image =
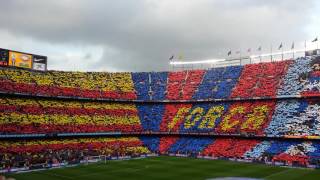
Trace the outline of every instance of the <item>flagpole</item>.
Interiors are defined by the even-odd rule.
[[[170,65],[171,63],[172,62],[174,61],[174,55],[172,55],[169,59]],[[172,69],[174,72],[175,70],[175,64],[172,64]]]
[[[294,48],[293,50],[293,60],[295,56],[294,53]]]
[[[283,47],[281,47],[282,53],[282,62],[283,60]]]
[[[294,43],[292,47],[293,53],[293,60],[295,56],[295,53],[294,48],[295,50]]]
[[[306,58],[306,39],[304,45],[305,50],[304,53]]]
[[[250,65],[252,63],[251,52],[251,48],[249,48],[248,50]]]
[[[240,59],[240,64],[242,64],[241,49],[240,47],[240,53],[239,51]]]
[[[271,57],[271,62],[273,62],[272,47],[272,43],[271,45],[271,51],[270,55]]]
[[[262,49],[260,48],[259,52],[260,54],[259,58],[260,56],[260,64],[262,60],[261,53]],[[260,47],[261,47],[261,46],[260,45]]]
[[[262,60],[261,53],[260,51],[260,57],[259,55],[260,59],[260,64]]]
[[[295,57],[295,42],[293,41],[291,49],[292,49],[293,53],[293,60]]]

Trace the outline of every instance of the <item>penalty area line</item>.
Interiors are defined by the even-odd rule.
[[[71,179],[75,179],[73,177],[67,176],[62,175],[54,173],[46,173],[38,171],[37,173],[45,175],[57,177],[62,178]]]
[[[266,179],[275,175],[277,175],[281,174],[286,173],[291,170],[293,169],[288,169],[286,170],[274,173],[271,174],[261,178]]]
[[[111,170],[106,170],[98,172],[90,173],[77,176],[75,177],[84,177],[88,176],[101,174],[108,173],[115,173],[124,171],[135,172],[145,169],[152,167],[150,166],[142,168],[126,168]]]

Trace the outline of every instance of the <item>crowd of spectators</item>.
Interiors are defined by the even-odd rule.
[[[127,103],[82,101],[35,98],[0,97],[0,134],[40,134],[73,133],[117,132],[130,133],[209,133],[219,135],[262,136],[279,137],[293,136],[297,137],[320,136],[320,120],[319,116],[320,108],[318,98],[300,99],[267,100],[222,102],[188,103],[169,103],[165,104],[157,103]]]
[[[142,100],[165,100],[166,96],[167,79],[168,73],[166,72],[138,72],[136,73],[132,73],[132,79],[134,83],[135,91],[137,95],[137,99]]]
[[[232,90],[238,81],[243,68],[243,66],[228,66],[230,67],[225,67],[215,68],[207,70],[200,85],[193,95],[193,99],[228,99],[230,95]]]
[[[20,96],[0,97],[0,135],[13,134],[36,134],[117,132],[138,134],[147,132],[153,136],[144,137],[110,138],[93,137],[89,138],[75,138],[19,140],[0,140],[0,162],[3,169],[14,167],[27,167],[37,164],[45,165],[60,163],[77,163],[89,156],[105,155],[109,157],[113,156],[136,155],[154,152],[162,154],[187,154],[191,156],[208,156],[220,158],[229,158],[248,159],[267,162],[283,162],[287,164],[297,164],[305,166],[311,164],[319,164],[320,152],[320,142],[313,140],[308,140],[303,138],[320,138],[320,107],[318,98],[310,96],[320,96],[320,57],[306,57],[281,62],[250,64],[242,66],[234,66],[218,68],[207,70],[193,70],[173,72],[111,73],[89,72],[71,72],[53,71],[41,72],[11,68],[0,68],[0,92],[10,94],[26,94],[31,96],[24,97]],[[295,95],[308,96],[308,98],[282,99],[276,99],[277,96],[290,96]],[[213,99],[225,99],[229,101],[209,102],[188,102],[188,100],[210,100]],[[215,137],[189,136],[197,133],[220,135]],[[187,100],[184,102],[145,102],[154,101]],[[157,133],[168,134],[173,132],[177,136],[158,136]],[[141,100],[142,102],[120,102],[116,100]],[[276,140],[264,139],[260,137],[283,137]],[[112,99],[117,101],[95,101],[99,99]],[[302,138],[298,140],[285,139],[289,137]],[[237,102],[232,98],[246,98]],[[252,100],[257,97],[270,98],[266,99]],[[178,133],[190,135],[182,138]],[[34,96],[50,96],[55,98],[36,97]],[[73,98],[62,100],[61,96]],[[90,98],[85,101],[78,98]],[[251,137],[260,136],[259,140]]]
[[[0,141],[0,163],[1,165],[0,169],[6,169],[14,167],[22,167],[41,166],[45,167],[50,164],[67,163],[80,163],[81,160],[86,160],[87,157],[98,156],[104,155],[110,157],[131,155],[133,156],[142,154],[146,154],[150,152],[143,144],[143,143],[139,138],[131,137],[124,138],[120,137],[121,138],[89,138],[45,139],[27,140],[5,141]]]
[[[320,119],[319,117],[320,107],[318,99],[309,99],[299,100],[293,99],[291,100],[281,101],[277,103],[274,114],[272,120],[269,125],[265,130],[265,133],[270,136],[294,136],[298,137],[311,136],[320,136]]]
[[[289,60],[287,61],[282,61],[271,63],[267,63],[251,64],[245,65],[242,71],[241,75],[237,84],[232,91],[231,96],[233,98],[240,98],[263,97],[275,97],[277,89],[279,88],[283,78],[287,72],[289,65],[294,62]]]
[[[6,98],[0,97],[0,134],[30,134],[43,133],[47,134],[54,133],[68,133],[91,132],[140,132],[142,129],[137,110],[135,105],[131,103],[124,104],[120,103],[104,102],[92,102],[68,101],[25,98]]]
[[[19,93],[40,96],[49,96],[54,97],[61,96],[79,98],[91,98],[96,99],[100,98],[109,99],[136,99],[135,91],[131,75],[131,73],[113,73],[91,72],[74,72],[54,71],[38,72],[26,70],[10,68],[0,68],[0,91],[8,93]]]
[[[77,163],[89,157],[104,155],[109,158],[119,156],[136,156],[153,152],[163,154],[174,154],[192,156],[201,156],[225,159],[235,158],[267,163],[284,163],[284,165],[293,165],[306,166],[311,164],[316,165],[320,165],[320,142],[314,141],[282,139],[276,140],[262,140],[234,138],[218,138],[193,136],[185,137],[172,136],[160,137],[154,137],[98,138],[89,138],[45,139],[28,140],[0,141],[0,161],[2,169],[14,167],[30,167],[37,168],[59,163],[69,163],[67,164]]]
[[[265,163],[284,163],[284,165],[291,165],[306,166],[310,164],[316,165],[320,165],[320,142],[316,141],[294,140],[286,139],[272,140],[260,140],[252,139],[230,138],[195,137],[183,137],[179,138],[175,137],[164,137],[162,142],[157,138],[152,138],[144,142],[149,147],[148,143],[151,143],[159,148],[158,152],[162,154],[184,154],[190,156],[202,156],[226,159],[227,158],[245,159]]]
[[[204,70],[191,70],[172,72],[144,72],[134,73],[80,72],[51,71],[41,72],[29,70],[10,68],[0,68],[0,91],[5,93],[24,94],[39,96],[63,97],[78,98],[103,99],[128,100],[154,101],[173,100],[201,100],[222,99],[266,97],[273,97],[285,95],[303,95],[308,96],[317,95],[320,89],[319,82],[319,58],[304,57],[293,60],[288,60],[277,62],[267,63],[249,64],[242,66],[235,66],[215,68]]]

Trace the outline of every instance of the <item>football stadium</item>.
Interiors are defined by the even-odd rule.
[[[175,178],[192,179],[208,179],[222,176],[264,178],[268,179],[297,178],[315,179],[320,177],[320,170],[310,170],[320,167],[320,149],[319,90],[317,82],[319,75],[320,55],[308,55],[294,59],[215,68],[204,70],[192,70],[160,72],[143,72],[129,73],[45,71],[3,65],[0,70],[0,112],[0,123],[1,138],[0,145],[2,171],[19,179],[96,179],[171,179]],[[17,52],[7,50],[10,56]]]
[[[210,56],[215,58],[205,58],[204,51],[190,53],[190,58],[177,52],[172,55],[166,50],[169,55],[163,62],[159,60],[162,56],[153,55],[155,60],[127,58],[133,54],[124,51],[103,49],[109,53],[120,52],[120,59],[130,59],[129,69],[125,69],[129,62],[116,59],[108,59],[106,55],[100,57],[99,63],[94,65],[96,56],[85,52],[94,50],[84,45],[80,56],[76,55],[77,45],[65,45],[64,41],[79,43],[86,30],[79,29],[80,36],[63,28],[61,39],[53,37],[54,43],[49,40],[53,32],[45,27],[50,25],[41,19],[46,17],[50,21],[49,15],[38,16],[31,19],[42,24],[46,35],[35,29],[29,34],[32,24],[23,30],[24,35],[18,34],[19,28],[10,31],[11,24],[0,26],[0,39],[13,41],[0,44],[0,180],[100,180],[104,179],[121,180],[168,180],[178,179],[191,180],[265,180],[300,179],[311,180],[320,178],[320,49],[317,35],[301,42],[284,40],[270,47],[256,43],[254,48],[246,47],[230,49],[225,47],[226,36],[217,44],[224,48],[223,55],[209,51]],[[231,3],[217,0],[215,5],[226,8],[230,6],[242,9],[246,5],[243,12],[248,12],[257,6],[259,10],[253,12],[268,12],[257,4],[242,0],[235,0]],[[15,0],[10,4],[4,3],[4,8],[25,7],[25,18],[29,18],[35,13],[26,13],[36,6],[40,14],[45,12],[48,5],[30,0],[30,6]],[[80,2],[74,4],[74,12],[62,14],[66,20],[85,14],[82,10],[88,8],[92,12],[99,13],[99,6]],[[126,46],[136,55],[139,51],[133,34],[134,28],[129,28],[130,23],[141,25],[138,18],[123,26],[125,34],[130,33],[130,38],[124,37]],[[160,42],[165,35],[161,34],[158,40],[153,41],[154,48],[147,47],[149,40],[138,39],[143,44],[142,53],[156,49],[165,49]],[[201,14],[200,6],[206,10],[207,1],[203,0],[204,5],[200,5],[192,1],[192,9]],[[173,5],[165,8],[176,8],[181,18],[187,5]],[[60,7],[61,12],[71,1],[62,1],[53,5],[49,8]],[[151,10],[164,5],[151,0]],[[153,69],[164,64],[167,68],[165,70]],[[114,19],[122,19],[117,14],[113,16],[102,10]],[[116,4],[115,8],[125,8],[126,4]],[[132,15],[131,3],[130,10],[119,13]],[[154,16],[154,21],[161,22],[166,20]],[[90,34],[100,33],[98,29],[91,29]],[[307,8],[307,6],[293,5],[291,8]],[[145,16],[151,11],[138,10]],[[189,36],[183,36],[183,43],[187,43]],[[19,21],[11,15],[6,19]],[[102,30],[107,36],[114,32]],[[184,47],[177,43],[169,47]],[[83,64],[89,68],[83,70],[79,68]],[[72,41],[72,34],[80,40]],[[37,49],[33,48],[38,43],[43,44]],[[100,39],[109,43],[110,39],[103,39],[100,34]],[[65,21],[56,13],[59,18],[56,22]],[[81,20],[75,23],[83,28]],[[105,62],[110,68],[102,69]],[[266,3],[263,7],[276,6]],[[143,37],[149,34],[139,31]],[[91,36],[87,36],[85,42],[90,41]],[[163,26],[157,25],[164,34]],[[202,44],[206,41],[197,36]],[[51,45],[61,41],[62,45]],[[143,8],[149,9],[148,2]],[[106,5],[114,5],[110,0]],[[233,34],[225,30],[223,34]],[[18,47],[13,42],[22,43]],[[141,22],[148,25],[147,19]],[[197,48],[195,44],[188,49]],[[117,69],[118,65],[126,70]],[[138,29],[150,28],[150,25]],[[100,24],[104,21],[91,22]],[[12,37],[17,32],[17,39]],[[197,31],[190,30],[191,35]],[[288,6],[279,5],[282,9]],[[206,49],[200,45],[198,49]],[[60,31],[58,25],[55,31]]]

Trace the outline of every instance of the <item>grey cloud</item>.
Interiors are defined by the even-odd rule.
[[[271,0],[267,1],[259,0],[174,0],[165,0],[161,1],[151,0],[94,0],[79,0],[75,1],[65,0],[46,1],[40,0],[13,0],[2,2],[0,9],[0,29],[4,29],[18,36],[29,37],[39,41],[55,44],[99,45],[105,48],[104,54],[100,61],[91,64],[90,69],[102,67],[124,71],[139,71],[162,70],[168,69],[168,56],[181,53],[188,59],[198,59],[222,56],[229,49],[244,49],[261,45],[265,47],[282,42],[303,41],[306,35],[303,27],[308,26],[309,16],[314,12],[314,1],[310,0],[305,1],[297,0]]]

